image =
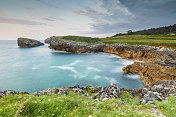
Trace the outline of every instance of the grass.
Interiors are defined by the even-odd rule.
[[[62,39],[76,41],[80,42],[84,42],[94,44],[98,43],[113,44],[122,44],[139,45],[146,45],[159,46],[176,47],[176,36],[164,35],[124,35],[122,36],[115,37],[101,38],[93,38],[89,37],[73,36],[65,36],[61,37],[57,36],[53,38],[58,39]]]
[[[100,42],[102,42],[108,44],[118,44],[116,43],[122,44],[124,43],[134,45],[148,45],[163,46],[169,46],[176,47],[176,36],[164,35],[127,35],[123,36],[113,37],[106,38],[102,38]]]
[[[98,38],[85,37],[81,36],[56,36],[51,38],[56,40],[59,39],[69,40],[71,41],[84,42],[94,44],[99,42],[101,40]]]
[[[154,115],[149,110],[154,108],[150,105],[141,104],[139,99],[135,98],[128,93],[124,92],[123,91],[119,99],[110,99],[106,101],[102,102],[98,102],[88,97],[73,93],[74,92],[69,92],[69,95],[65,96],[66,95],[57,95],[53,94],[49,96],[44,95],[42,96],[26,95],[14,95],[16,96],[9,95],[4,97],[0,99],[0,117],[12,117],[16,116],[21,117],[62,117],[87,117],[91,116],[96,117],[145,117],[149,116],[151,117]],[[175,104],[176,98],[174,97],[170,97],[167,103],[162,102],[158,102],[156,101],[159,110],[169,117],[173,117],[174,114],[176,110],[171,110],[169,111],[170,108],[175,106],[176,102]],[[168,111],[164,109],[168,108]]]

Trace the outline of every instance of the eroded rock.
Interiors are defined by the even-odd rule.
[[[17,42],[19,47],[24,48],[28,48],[35,47],[43,45],[45,45],[39,41],[33,39],[23,38],[18,38]]]

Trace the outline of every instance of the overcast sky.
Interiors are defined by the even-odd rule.
[[[125,32],[131,29],[133,31],[150,28],[174,24],[176,23],[176,0],[0,0],[0,40],[13,40],[19,37],[27,37],[37,39],[44,39],[53,35],[57,36],[66,35],[78,35],[96,37],[103,37],[110,36],[116,33]]]

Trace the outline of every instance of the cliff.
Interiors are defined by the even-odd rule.
[[[102,43],[94,44],[79,42],[72,41],[59,38],[52,37],[51,40],[49,48],[52,49],[59,51],[64,51],[76,53],[87,53],[102,52],[114,54],[119,56],[123,58],[124,59],[129,59],[141,61],[143,62],[135,62],[134,64],[124,67],[123,70],[125,73],[138,74],[140,75],[142,80],[143,80],[144,84],[148,84],[153,83],[159,80],[176,80],[176,53],[173,51],[162,51],[158,48],[157,47],[145,46],[135,46],[121,44],[117,44],[107,45]]]

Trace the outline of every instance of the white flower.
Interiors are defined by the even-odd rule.
[[[51,114],[54,115],[56,114]]]
[[[51,99],[48,99],[48,101],[51,101]]]
[[[92,115],[87,116],[90,117],[92,117]]]
[[[171,108],[171,110],[174,110],[176,108]]]
[[[55,108],[58,109],[58,108],[59,107]]]

